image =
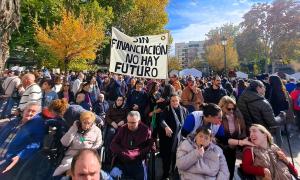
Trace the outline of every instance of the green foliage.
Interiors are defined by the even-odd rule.
[[[110,49],[110,32],[112,26],[116,27],[129,35],[147,35],[168,32],[165,28],[165,26],[168,20],[165,9],[168,2],[167,0],[155,0],[151,1],[141,0],[88,0],[84,1],[80,0],[21,0],[21,13],[22,17],[19,30],[14,33],[10,42],[10,55],[20,57],[23,59],[33,59],[39,62],[38,66],[55,67],[60,66],[59,62],[49,51],[49,50],[42,47],[36,42],[34,25],[36,21],[43,28],[49,27],[59,23],[62,19],[61,13],[62,9],[66,9],[78,16],[82,14],[91,18],[86,21],[97,21],[101,20],[103,23],[103,29],[106,35],[102,44],[99,44],[97,52],[97,61],[105,62],[109,55]]]

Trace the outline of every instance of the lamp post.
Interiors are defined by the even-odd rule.
[[[223,45],[224,55],[224,71],[226,77],[227,75],[227,64],[226,55],[226,51],[227,39],[224,35],[221,39],[221,44]]]

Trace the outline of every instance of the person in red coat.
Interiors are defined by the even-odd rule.
[[[293,103],[293,109],[295,113],[296,117],[297,121],[296,119],[296,122],[298,126],[299,132],[300,130],[300,83],[299,81],[296,85],[296,89],[292,91],[290,95]]]
[[[117,133],[112,141],[110,148],[115,155],[115,159],[113,164],[122,170],[124,176],[128,176],[134,179],[143,180],[148,174],[144,174],[145,170],[145,166],[144,161],[146,159],[146,155],[150,152],[155,150],[155,145],[154,141],[151,137],[151,131],[146,125],[141,122],[140,113],[137,111],[129,111],[127,118],[127,123],[118,129]]]
[[[292,163],[288,160],[286,155],[283,152],[277,145],[273,144],[273,138],[268,130],[264,126],[257,124],[253,124],[250,128],[250,138],[251,142],[256,146],[254,147],[246,147],[243,152],[243,155],[241,168],[245,174],[254,175],[256,179],[273,180],[292,180],[294,176],[298,177],[298,172]]]

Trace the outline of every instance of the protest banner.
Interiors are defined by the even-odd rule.
[[[143,36],[131,37],[119,31],[115,28],[112,28],[111,50],[110,61],[110,66],[109,71],[114,73],[133,76],[138,77],[150,78],[155,79],[166,79],[168,74],[167,58],[168,52],[168,34],[155,35]]]

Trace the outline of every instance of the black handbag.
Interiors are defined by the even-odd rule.
[[[19,93],[18,89],[15,88],[11,96],[12,98],[16,100],[20,100],[21,98],[21,97]]]

